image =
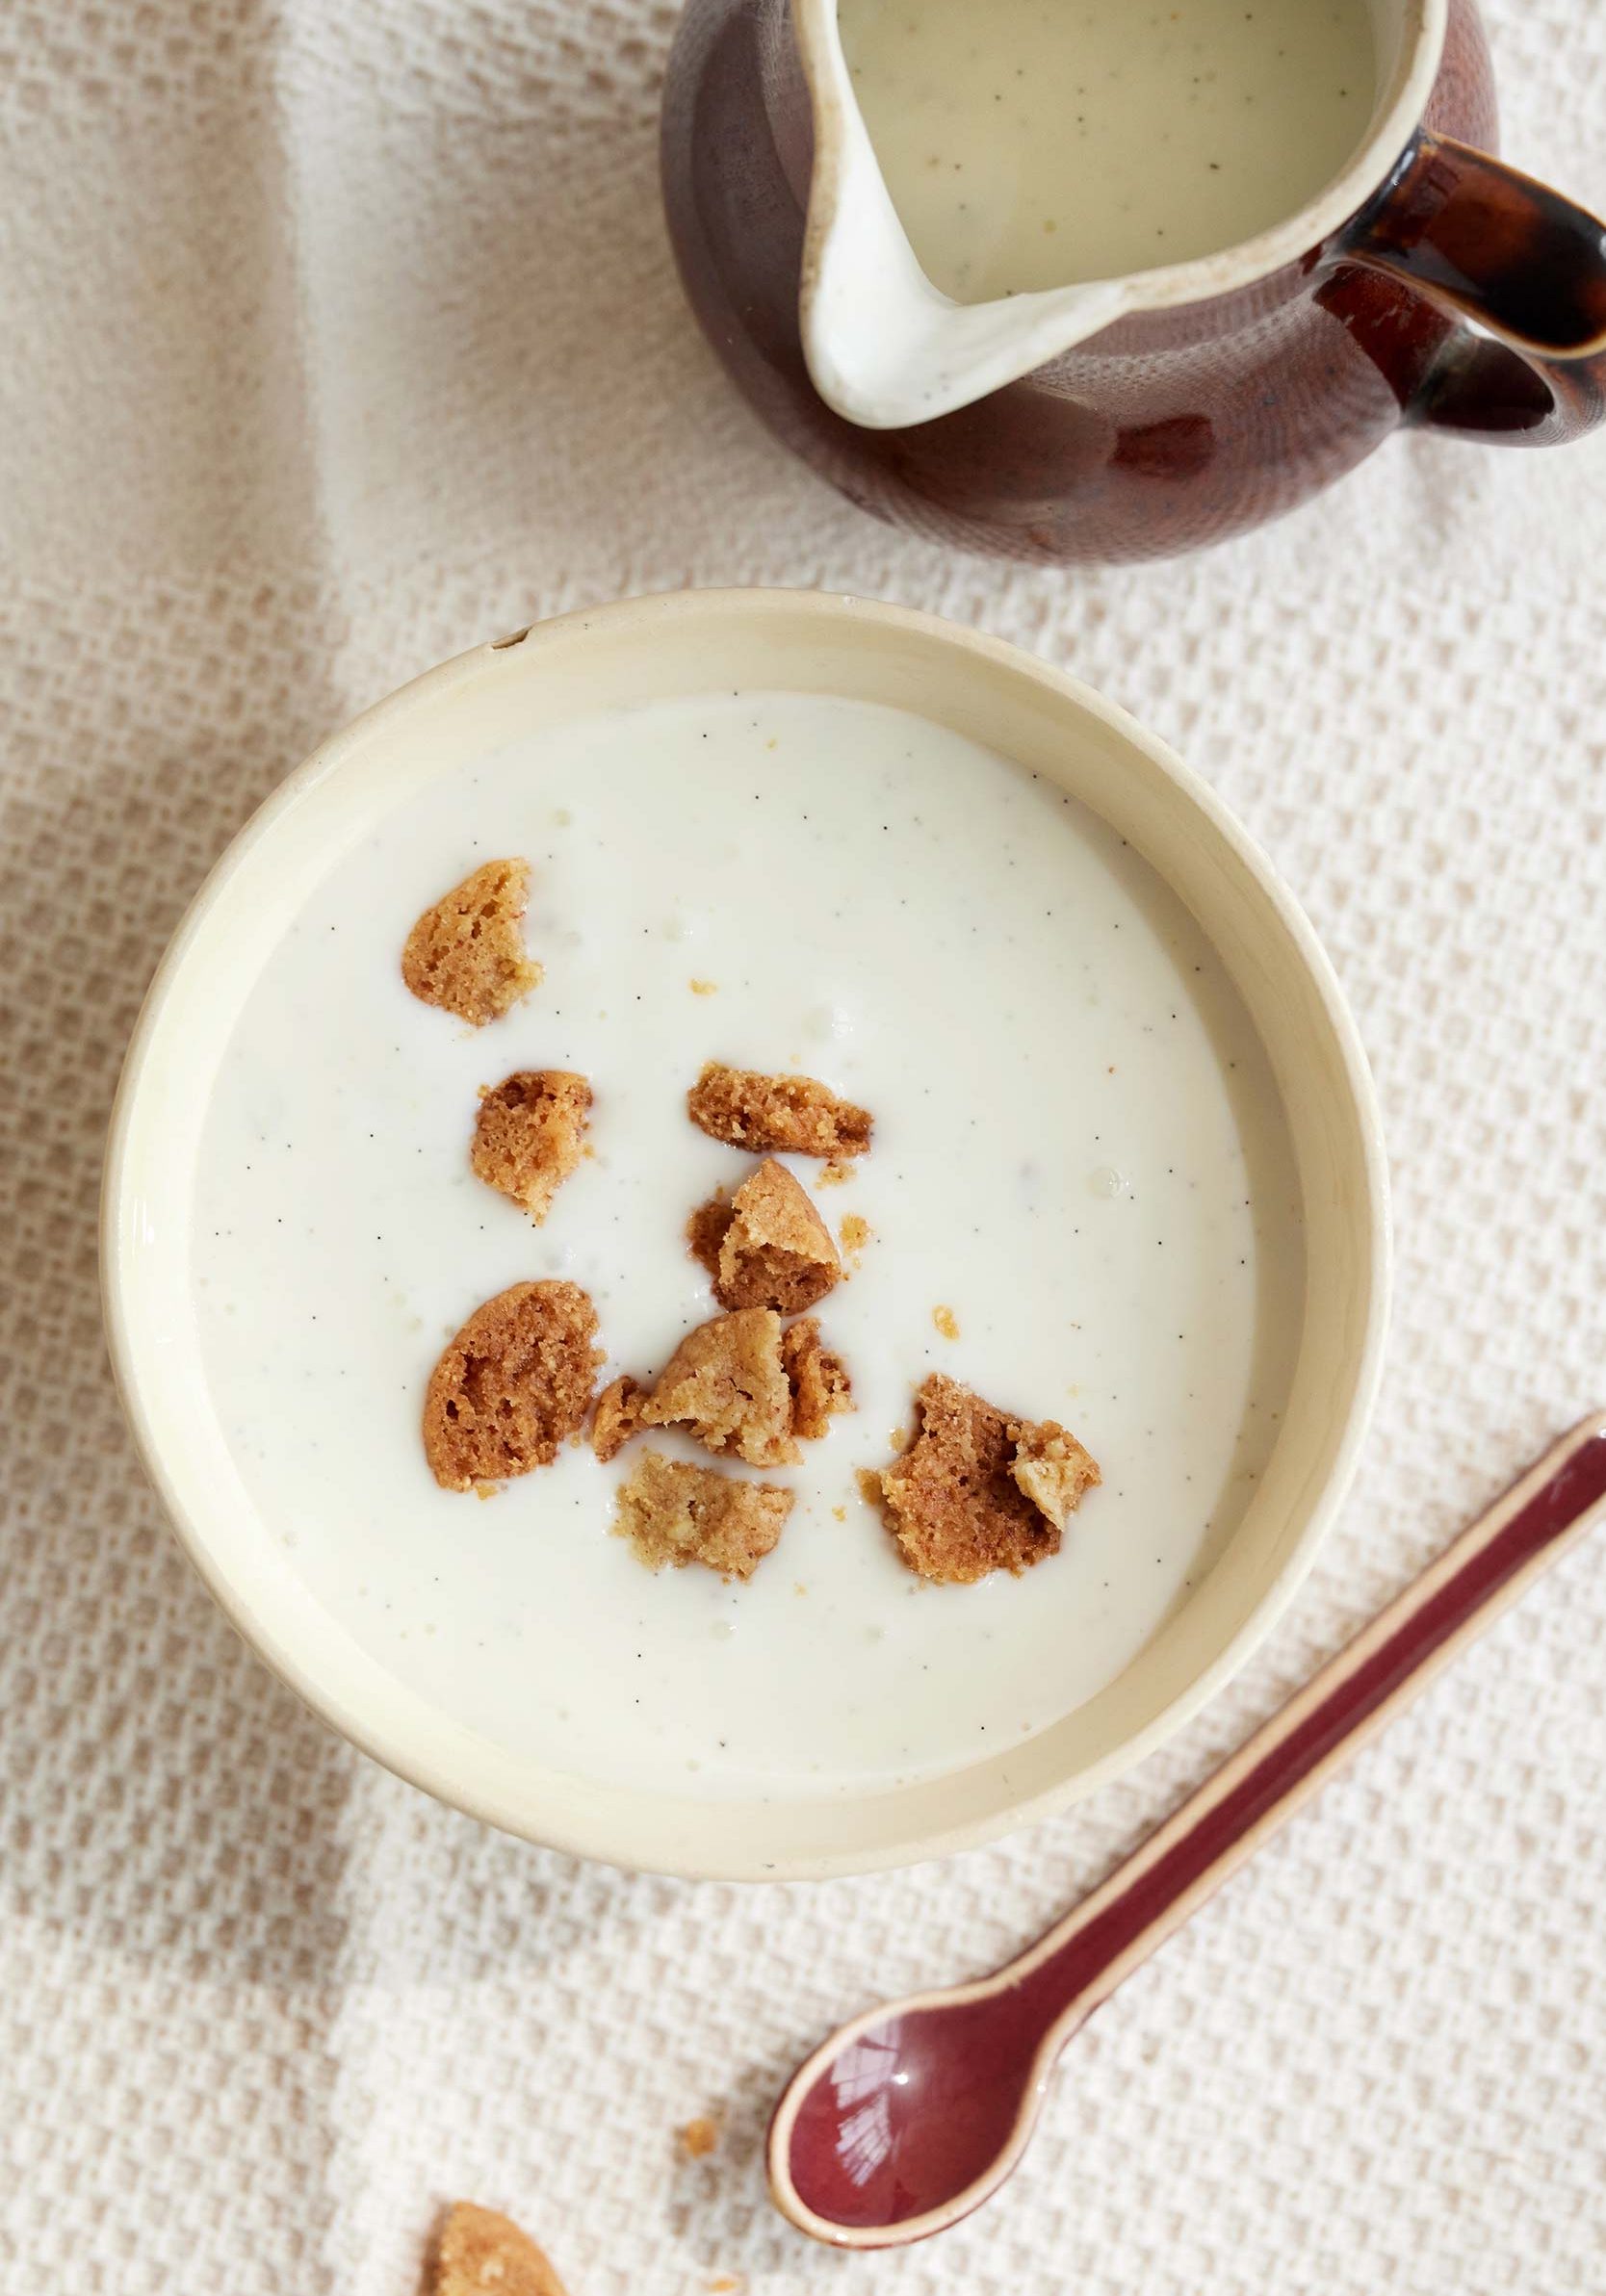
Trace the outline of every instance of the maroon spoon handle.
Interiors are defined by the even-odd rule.
[[[1300,1807],[1351,1754],[1420,1691],[1537,1575],[1584,1534],[1606,1499],[1606,1416],[1576,1428],[1371,1622],[1073,1913],[985,1985],[1026,1987],[1046,2035],[1055,2046]]]

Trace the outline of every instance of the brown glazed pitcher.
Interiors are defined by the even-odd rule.
[[[1489,442],[1549,445],[1581,436],[1606,413],[1606,229],[1585,211],[1489,156],[1497,125],[1489,55],[1472,0],[1371,0],[1380,64],[1378,98],[1361,146],[1327,189],[1271,229],[1227,251],[1164,268],[974,305],[953,304],[923,276],[894,209],[853,95],[836,27],[836,0],[689,0],[670,57],[662,123],[663,186],[671,235],[692,307],[737,382],[775,432],[859,505],[932,538],[1044,563],[1133,559],[1186,550],[1232,536],[1299,503],[1349,471],[1403,423]]]

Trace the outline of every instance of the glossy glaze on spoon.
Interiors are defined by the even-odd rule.
[[[1027,2146],[1057,2054],[1097,2006],[1350,1757],[1596,1520],[1606,1506],[1606,1415],[1577,1427],[1253,1738],[1107,1881],[1016,1962],[971,1985],[873,2010],[827,2041],[796,2075],[779,2103],[768,2142],[771,2189],[782,2211],[816,2238],[861,2249],[900,2245],[948,2228],[982,2204],[1007,2177]]]

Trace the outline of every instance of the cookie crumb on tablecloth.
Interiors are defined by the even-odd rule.
[[[427,2296],[565,2296],[563,2285],[549,2259],[522,2229],[506,2216],[464,2201],[451,2206],[434,2243],[427,2283]]]

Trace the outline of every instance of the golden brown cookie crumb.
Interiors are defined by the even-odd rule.
[[[804,1189],[787,1168],[770,1158],[759,1166],[739,1188],[729,1207],[716,1197],[692,1213],[686,1231],[689,1248],[712,1273],[715,1299],[729,1310],[768,1305],[786,1316],[799,1313],[822,1298],[840,1278],[841,1264],[834,1242]]]
[[[667,1563],[680,1568],[696,1561],[728,1577],[746,1580],[777,1542],[793,1504],[792,1494],[782,1487],[740,1480],[706,1467],[668,1459],[657,1452],[647,1451],[618,1493],[613,1534],[630,1539],[639,1559],[656,1572]]]
[[[1018,1486],[1056,1530],[1063,1531],[1086,1491],[1101,1482],[1101,1469],[1082,1444],[1057,1422],[1047,1421],[1040,1423],[1012,1424],[1008,1432],[1017,1448],[1010,1474]]]
[[[717,983],[704,978],[692,977],[689,981],[688,985],[692,993],[699,996],[708,996],[717,993]]]
[[[816,1184],[821,1186],[844,1184],[852,1175],[853,1167],[848,1163],[834,1159],[822,1166],[817,1175]]]
[[[509,2218],[469,2203],[459,2201],[450,2208],[436,2241],[428,2296],[564,2296],[563,2286],[550,2261],[532,2240]]]
[[[693,2119],[679,2131],[681,2144],[687,2156],[694,2159],[701,2159],[712,2154],[719,2145],[721,2130],[719,2122],[712,2116],[704,2116]]]
[[[645,1426],[686,1425],[712,1452],[732,1454],[758,1467],[795,1463],[801,1455],[791,1436],[791,1393],[782,1357],[780,1318],[773,1310],[755,1308],[716,1317],[690,1331],[680,1344],[639,1414]]]
[[[933,1374],[924,1380],[915,1399],[920,1431],[910,1449],[880,1478],[888,1511],[903,1561],[920,1576],[943,1583],[968,1585],[1001,1567],[1016,1575],[1060,1548],[1061,1525],[1047,1518],[1012,1476],[1017,1441],[1031,1431],[945,1375]]]
[[[583,1426],[602,1353],[594,1346],[598,1321],[589,1296],[571,1281],[548,1280],[517,1283],[479,1307],[445,1349],[428,1381],[422,1423],[426,1456],[438,1483],[456,1492],[520,1476],[554,1459],[561,1443]]]
[[[574,1072],[521,1071],[509,1075],[498,1087],[482,1089],[470,1155],[476,1175],[527,1209],[537,1225],[543,1222],[559,1186],[579,1164],[593,1094],[587,1078]]]
[[[951,1307],[941,1303],[932,1310],[932,1321],[939,1333],[948,1340],[956,1340],[960,1334],[958,1321]]]
[[[824,1437],[832,1415],[853,1410],[851,1380],[841,1359],[822,1345],[817,1321],[808,1316],[790,1326],[782,1336],[781,1355],[792,1393],[791,1426],[793,1433],[809,1441]]]
[[[597,1458],[604,1463],[610,1461],[641,1427],[640,1406],[646,1392],[643,1384],[629,1375],[622,1375],[606,1388],[597,1401],[592,1427],[591,1445]]]
[[[734,1216],[734,1207],[721,1190],[691,1213],[685,1231],[689,1254],[703,1265],[712,1277],[717,1277],[720,1251]]]
[[[718,1063],[708,1063],[688,1094],[686,1106],[692,1121],[712,1137],[731,1145],[760,1151],[795,1152],[832,1158],[856,1155],[868,1150],[873,1120],[868,1111],[838,1098],[825,1085],[810,1077],[739,1071]]]
[[[859,1214],[848,1214],[840,1223],[839,1233],[842,1250],[857,1259],[870,1238],[871,1230],[868,1222]]]
[[[543,969],[526,954],[520,927],[528,897],[529,866],[522,859],[503,859],[485,863],[419,917],[406,939],[401,963],[404,982],[414,995],[479,1026],[503,1015],[540,981]]]

